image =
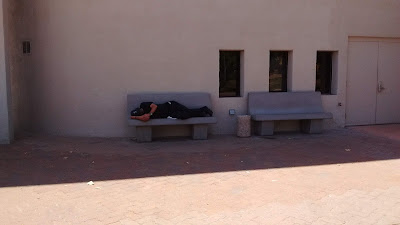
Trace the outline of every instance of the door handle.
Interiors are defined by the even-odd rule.
[[[384,82],[380,81],[378,83],[378,91],[379,93],[383,91],[385,89],[383,85],[383,83]]]

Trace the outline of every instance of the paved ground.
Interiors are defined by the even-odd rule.
[[[206,141],[195,141],[187,139],[161,139],[152,143],[136,143],[129,139],[74,138],[50,137],[26,137],[9,146],[0,146],[0,224],[230,224],[400,224],[400,125],[361,127],[327,131],[322,135],[288,134],[279,134],[269,138],[256,137],[248,138],[238,138],[230,136],[214,136]],[[95,185],[87,185],[92,180]]]

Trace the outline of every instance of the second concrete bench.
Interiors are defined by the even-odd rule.
[[[333,114],[324,112],[322,105],[321,94],[317,92],[250,92],[248,96],[248,110],[255,125],[255,131],[257,135],[273,135],[274,131],[274,121],[285,120],[300,120],[301,130],[306,133],[321,133],[323,128],[323,119],[331,119]]]

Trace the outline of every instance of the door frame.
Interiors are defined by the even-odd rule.
[[[349,105],[348,106],[349,100],[348,102],[349,96],[349,70],[350,65],[349,60],[349,56],[350,42],[378,42],[378,46],[377,57],[379,61],[379,44],[383,42],[384,43],[400,43],[400,38],[396,38],[374,37],[369,37],[353,36],[349,36],[348,40],[347,51],[347,62],[346,83],[346,98],[345,119],[345,126],[356,126],[358,125],[348,124],[347,114]],[[375,112],[374,123],[369,125],[377,124],[376,121],[376,114],[378,105],[377,102],[378,96],[378,91],[376,91],[375,108]],[[377,88],[379,76],[379,62],[377,62],[376,86]]]

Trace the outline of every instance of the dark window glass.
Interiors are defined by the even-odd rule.
[[[219,77],[219,97],[240,97],[240,55],[241,51],[220,51],[220,58],[219,62],[220,66]]]
[[[270,54],[270,59],[269,80],[269,91],[272,92],[286,92],[287,90],[287,81],[288,59],[288,52],[284,51],[271,51]]]
[[[332,70],[332,52],[317,52],[316,74],[316,91],[320,91],[323,94],[331,94],[331,90]]]
[[[23,41],[23,53],[26,54],[30,54],[31,52],[31,46],[29,41]]]

